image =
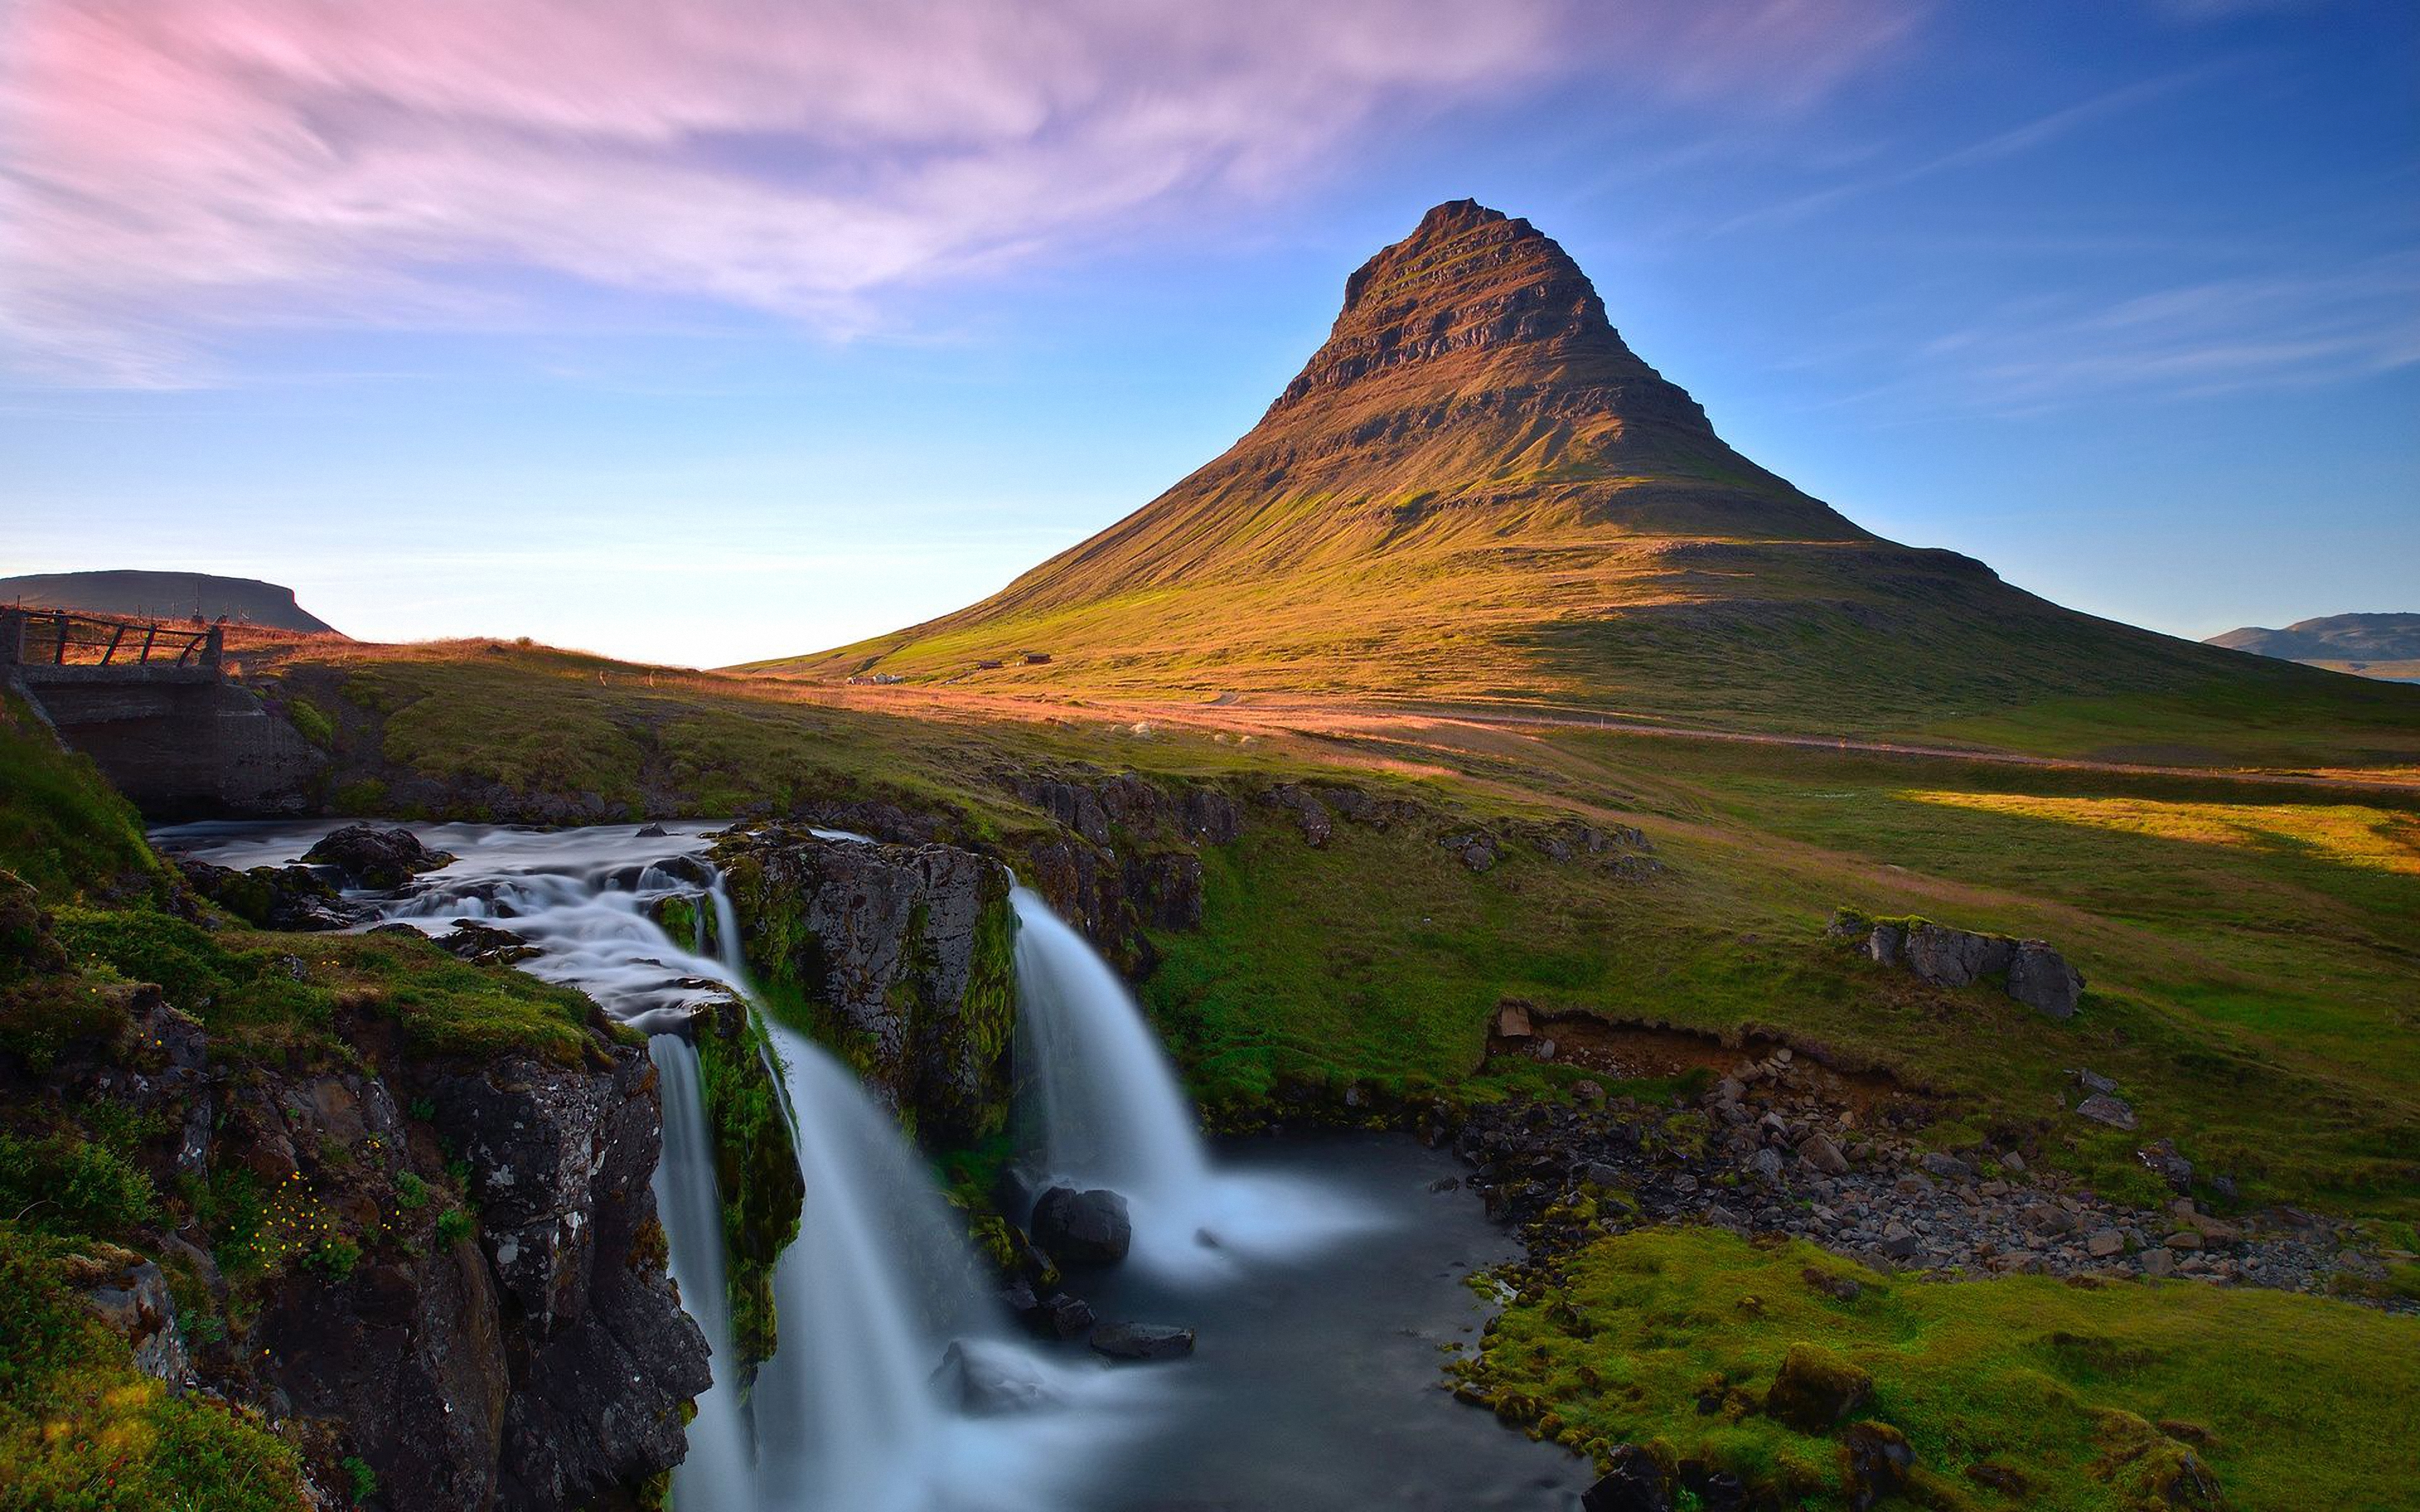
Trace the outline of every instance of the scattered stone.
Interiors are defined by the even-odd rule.
[[[1927,1151],[1919,1158],[1919,1165],[1927,1172],[1947,1180],[1964,1181],[1974,1180],[1975,1170],[1963,1161],[1939,1151]]]
[[[1191,1328],[1144,1323],[1124,1322],[1099,1325],[1093,1332],[1089,1345],[1095,1351],[1117,1360],[1154,1361],[1181,1357],[1193,1352],[1197,1336]]]
[[[1830,1138],[1819,1133],[1812,1134],[1799,1147],[1798,1153],[1811,1167],[1826,1175],[1838,1176],[1847,1174],[1851,1168],[1850,1163]]]
[[[2080,1117],[2121,1130],[2132,1131],[2136,1125],[2135,1114],[2127,1103],[2105,1092],[2095,1092],[2079,1103],[2073,1111]]]
[[[465,918],[454,919],[450,933],[436,939],[437,945],[454,954],[478,964],[504,966],[542,954],[541,949],[513,932]]]
[[[1061,1291],[1053,1294],[1042,1304],[1041,1318],[1045,1332],[1063,1340],[1083,1336],[1094,1327],[1095,1316],[1089,1304]]]
[[[2113,1227],[2100,1229],[2088,1236],[2086,1242],[2086,1252],[2096,1257],[2106,1257],[2118,1255],[2125,1249],[2125,1240],[2120,1231]]]
[[[1497,1013],[1494,1031],[1497,1037],[1508,1040],[1526,1040],[1533,1035],[1530,1005],[1522,1000],[1508,999],[1500,1003]]]
[[[1869,1512],[1877,1503],[1906,1487],[1916,1456],[1903,1434],[1891,1425],[1874,1421],[1863,1421],[1851,1425],[1842,1435],[1843,1489],[1853,1512]]]
[[[1862,1288],[1858,1283],[1850,1277],[1836,1274],[1812,1267],[1806,1267],[1802,1273],[1803,1278],[1810,1288],[1843,1303],[1854,1303],[1862,1294]]]
[[[2071,1073],[2074,1080],[2089,1093],[2114,1094],[2118,1089],[2118,1085],[2113,1079],[2090,1070],[2079,1068]]]
[[[636,830],[634,838],[652,839],[667,837],[667,832],[660,824],[652,822]]]
[[[2085,983],[2082,975],[2058,953],[2043,942],[2026,939],[2018,943],[2007,970],[2006,990],[2010,997],[2054,1019],[2066,1020],[2075,1015]]]
[[[174,1387],[182,1387],[193,1379],[193,1368],[187,1357],[177,1324],[176,1307],[164,1273],[150,1260],[138,1260],[86,1294],[87,1304],[131,1347],[136,1367]]]
[[[1627,1443],[1615,1446],[1608,1455],[1609,1470],[1582,1497],[1583,1512],[1671,1512],[1672,1504],[1665,1470],[1652,1454],[1637,1445]]]
[[[1113,1265],[1125,1257],[1131,1246],[1131,1225],[1125,1197],[1105,1188],[1083,1191],[1063,1184],[1051,1187],[1035,1204],[1030,1229],[1034,1242],[1061,1265]]]
[[[2163,1138],[2138,1150],[2137,1155],[2142,1164],[2180,1194],[2189,1191],[2194,1172],[2193,1165],[2181,1155],[2171,1139]]]

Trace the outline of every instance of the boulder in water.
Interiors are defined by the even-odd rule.
[[[1105,1188],[1082,1191],[1062,1183],[1044,1193],[1034,1207],[1031,1230],[1035,1242],[1061,1265],[1109,1265],[1124,1260],[1131,1246],[1131,1225],[1125,1197]]]
[[[435,939],[437,944],[450,952],[474,964],[498,966],[510,965],[543,953],[539,949],[516,933],[467,918],[454,919],[451,932]]]
[[[1042,1303],[1034,1323],[1039,1331],[1063,1340],[1082,1336],[1093,1329],[1096,1317],[1088,1304],[1063,1292],[1056,1292]]]
[[[1155,1361],[1182,1357],[1193,1352],[1197,1335],[1192,1329],[1169,1325],[1130,1322],[1103,1324],[1094,1330],[1090,1342],[1092,1350],[1116,1360]]]
[[[413,833],[398,826],[380,827],[365,824],[344,826],[320,839],[302,858],[306,862],[334,866],[356,886],[376,890],[391,890],[404,887],[413,875],[442,867],[455,859],[452,854],[427,849]]]
[[[932,1380],[945,1401],[970,1416],[994,1416],[1033,1411],[1053,1405],[1057,1398],[1041,1381],[1021,1366],[1023,1362],[1005,1357],[1001,1351],[953,1340]]]

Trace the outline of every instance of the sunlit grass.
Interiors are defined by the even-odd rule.
[[[2265,805],[2151,801],[2138,798],[2060,796],[2022,794],[1910,790],[1899,795],[1911,801],[2055,821],[2063,824],[2206,844],[2303,850],[2343,865],[2420,875],[2420,816],[2355,805]]]

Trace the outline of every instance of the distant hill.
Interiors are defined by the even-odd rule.
[[[119,569],[0,577],[0,603],[166,620],[198,617],[302,632],[337,634],[332,626],[300,607],[293,589],[261,580],[182,572]]]
[[[1331,335],[1247,436],[1146,506],[966,609],[855,645],[757,665],[777,674],[1158,697],[1264,692],[1464,702],[1550,702],[1752,728],[1870,732],[1944,729],[2058,701],[2078,733],[2094,727],[2075,702],[2225,693],[2339,698],[2294,668],[2257,672],[2220,651],[2068,610],[2004,583],[1980,562],[1879,538],[1726,444],[1695,399],[1636,355],[1613,328],[1595,288],[1561,247],[1529,224],[1466,200],[1441,205],[1350,276]]]
[[[2210,644],[2394,681],[2420,681],[2420,613],[2344,613],[2309,619],[2277,629],[2246,625],[2209,639]]]

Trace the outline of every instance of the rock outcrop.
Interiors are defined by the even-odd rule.
[[[409,829],[363,824],[344,826],[323,837],[304,854],[303,862],[329,866],[340,873],[351,886],[377,890],[392,890],[403,887],[416,874],[442,867],[454,859],[449,853],[430,850]]]
[[[2085,979],[2061,954],[2045,942],[1961,930],[1920,918],[1877,919],[1844,908],[1836,913],[1826,934],[1864,950],[1878,964],[1901,968],[1932,984],[1954,989],[1993,981],[2014,999],[2049,1017],[2063,1020],[2072,1017],[2080,1003]]]
[[[1004,1127],[1008,1101],[1008,1057],[1016,1021],[1010,873],[1000,863],[968,850],[942,844],[908,846],[826,839],[801,829],[774,826],[730,836],[716,850],[756,978],[774,995],[813,1017],[822,1033],[910,1130],[937,1142],[971,1142]]]
[[[36,1119],[54,1149],[101,1128],[148,1131],[123,1159],[142,1192],[191,1194],[173,1221],[155,1197],[135,1201],[111,1223],[128,1245],[89,1284],[89,1304],[125,1338],[136,1368],[246,1411],[294,1449],[322,1489],[375,1477],[378,1505],[397,1512],[628,1508],[685,1454],[685,1410],[709,1381],[704,1338],[678,1304],[651,1187],[661,1138],[656,1076],[644,1051],[591,1020],[565,1052],[445,1053],[416,1044],[380,1012],[340,1006],[330,1028],[338,1055],[215,1034],[157,986],[79,981],[39,916],[0,978],[0,1017],[23,1029],[0,1048],[0,1132]],[[317,967],[294,955],[265,968],[300,992]]]

